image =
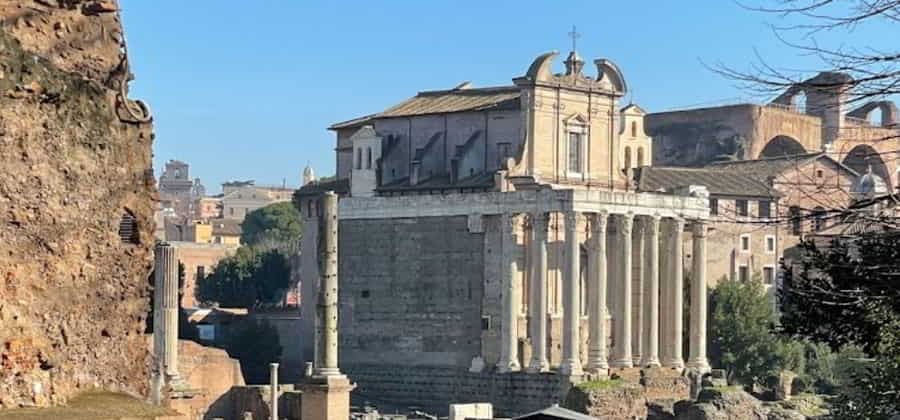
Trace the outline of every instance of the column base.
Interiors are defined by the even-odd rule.
[[[687,363],[687,367],[698,370],[701,373],[708,373],[711,371],[711,367],[708,362],[707,358],[700,358],[698,359],[692,359]]]
[[[560,367],[559,371],[561,375],[568,376],[582,376],[584,373],[580,361],[576,359],[569,359],[563,361]]]
[[[339,368],[319,368],[314,370],[313,377],[344,377],[344,375],[340,372]]]
[[[657,367],[661,367],[661,365],[660,361],[656,358],[649,357],[642,360],[641,359],[640,365],[641,367],[650,368]]]
[[[517,360],[503,361],[501,360],[497,365],[497,369],[499,373],[505,373],[516,372],[522,370]]]
[[[628,358],[618,359],[611,362],[609,363],[610,367],[619,368],[629,368],[634,367],[633,361],[629,356]]]
[[[662,363],[663,367],[676,369],[683,370],[685,366],[684,361],[681,359],[669,359],[671,360],[667,360]]]
[[[589,361],[586,369],[591,372],[604,371],[608,371],[609,365],[606,359],[600,360],[591,360]]]
[[[350,409],[349,394],[356,387],[345,376],[314,377],[310,378],[304,383],[299,386],[302,391],[301,398],[301,418],[329,420],[344,420],[348,418]]]
[[[538,373],[547,372],[550,370],[549,363],[546,359],[542,360],[538,359],[533,359],[529,365],[526,369],[526,372],[531,373]]]

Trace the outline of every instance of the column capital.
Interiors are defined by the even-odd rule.
[[[624,214],[615,214],[615,219],[617,223],[617,227],[621,232],[623,234],[631,234],[634,223],[634,215],[631,213],[626,213]]]
[[[536,213],[529,213],[529,219],[533,229],[539,229],[543,228],[545,232],[549,225],[550,214],[546,212],[540,212]]]
[[[692,221],[692,232],[695,237],[706,237],[708,232],[708,222],[704,220],[698,220],[700,219]]]

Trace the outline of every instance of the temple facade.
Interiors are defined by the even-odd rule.
[[[423,92],[385,111],[330,126],[336,134],[336,180],[308,183],[294,196],[304,220],[301,267],[304,331],[312,338],[316,291],[321,279],[318,255],[322,192],[335,190],[340,196],[340,365],[364,395],[416,402],[461,400],[458,381],[492,381],[505,375],[545,391],[533,400],[535,405],[554,403],[540,398],[557,397],[559,384],[576,382],[587,375],[608,375],[609,369],[647,367],[709,369],[706,354],[706,271],[708,195],[703,186],[688,186],[677,193],[633,192],[632,169],[651,164],[652,139],[644,133],[644,111],[636,104],[619,105],[628,88],[621,70],[608,59],[594,59],[595,75],[585,75],[583,59],[574,51],[567,56],[564,72],[553,72],[554,52],[538,56],[522,76],[513,78],[510,86],[475,88],[468,81],[448,90]],[[688,325],[683,325],[685,306],[682,292],[687,278],[692,295]],[[683,340],[689,340],[688,354],[683,354]],[[310,345],[305,355],[312,361],[314,352]],[[477,392],[478,383],[465,392]]]

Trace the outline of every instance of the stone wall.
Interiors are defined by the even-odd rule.
[[[340,228],[340,367],[347,367],[357,364],[394,364],[468,367],[471,360],[480,353],[483,247],[482,234],[469,233],[466,216],[396,219],[341,220]]]
[[[57,404],[85,389],[98,387],[146,396],[149,384],[149,354],[143,332],[149,303],[148,276],[151,269],[155,188],[151,167],[151,125],[134,119],[123,108],[118,86],[123,77],[122,32],[115,1],[38,1],[21,0],[0,2],[0,166],[3,180],[0,184],[0,293],[0,408]]]
[[[495,416],[510,417],[538,410],[562,401],[571,386],[562,376],[551,374],[541,374],[513,373],[507,374],[473,373],[457,368],[423,367],[411,367],[399,365],[356,365],[349,367],[342,367],[342,371],[357,385],[351,396],[360,403],[369,402],[376,405],[405,407],[417,406],[428,412],[446,416],[450,403],[488,402],[494,404]]]

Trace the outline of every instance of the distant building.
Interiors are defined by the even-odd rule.
[[[222,209],[223,205],[222,200],[222,195],[218,195],[216,196],[212,196],[202,197],[197,200],[194,207],[194,218],[198,220],[207,220],[222,217]]]
[[[236,246],[241,244],[240,240],[241,236],[241,221],[235,219],[221,218],[208,221],[212,228],[212,237],[211,242],[217,244],[232,245]]]
[[[171,243],[177,248],[177,256],[180,263],[184,265],[184,271],[185,277],[181,305],[186,308],[194,307],[198,304],[195,293],[199,280],[211,273],[220,260],[232,255],[236,252],[237,246],[228,244],[201,243],[176,241]]]
[[[175,214],[185,219],[190,218],[194,215],[194,202],[205,195],[205,188],[201,183],[199,178],[191,179],[189,173],[189,164],[176,160],[171,160],[166,163],[164,171],[159,178],[159,188],[160,198],[163,208],[170,208],[174,210]]]
[[[230,182],[223,184],[222,210],[222,218],[231,219],[243,220],[248,213],[273,203],[291,201],[295,189],[284,187],[258,186],[252,181],[241,181],[237,182]]]

